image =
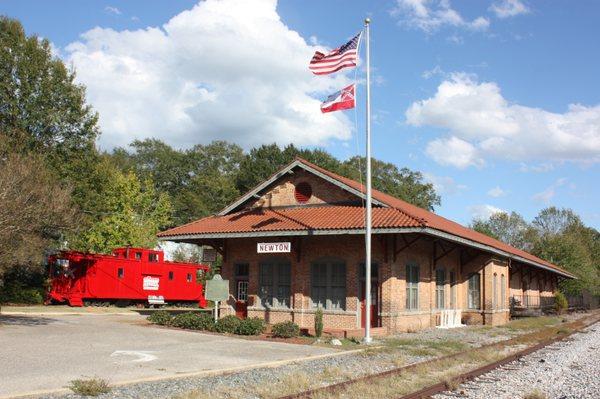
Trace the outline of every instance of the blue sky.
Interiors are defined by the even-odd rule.
[[[197,5],[196,1],[52,1],[0,1],[0,13],[20,19],[28,32],[48,38],[55,46],[57,55],[76,68],[79,80],[88,86],[88,101],[100,112],[103,135],[98,144],[104,149],[125,144],[135,138],[158,137],[179,148],[223,138],[247,147],[272,141],[322,147],[343,159],[364,151],[363,67],[358,69],[358,110],[322,116],[318,111],[319,100],[354,79],[354,70],[328,77],[312,77],[306,66],[315,49],[337,46],[361,29],[364,16],[372,17],[373,104],[373,155],[388,162],[422,171],[443,196],[439,214],[464,223],[497,209],[514,210],[531,220],[543,206],[572,207],[588,224],[600,229],[599,193],[600,129],[600,28],[597,23],[600,2],[501,0],[479,1],[439,0],[337,1],[213,0]]]

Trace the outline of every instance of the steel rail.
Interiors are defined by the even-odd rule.
[[[543,348],[544,347],[567,338],[576,333],[600,321],[600,317],[596,313],[591,315],[564,325],[563,327],[573,328],[570,332],[560,336],[545,340],[518,352],[499,360],[462,374],[451,379],[460,383],[467,381],[497,368]],[[466,352],[459,352],[452,354],[439,357],[389,370],[379,373],[366,375],[361,377],[329,385],[324,387],[316,388],[298,393],[281,397],[278,399],[310,399],[316,394],[337,392],[357,383],[380,379],[395,375],[401,374],[416,368],[445,360],[455,359]],[[403,396],[397,399],[421,399],[428,398],[435,394],[449,390],[445,382],[440,382]],[[474,348],[471,350],[479,351],[507,345],[510,341],[516,341],[525,337],[529,334],[525,334],[508,340],[493,343]]]

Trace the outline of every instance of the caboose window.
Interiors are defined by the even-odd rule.
[[[118,268],[118,278],[120,279],[124,278],[124,268]]]
[[[193,274],[189,273],[187,275],[187,282],[192,282],[192,275]]]
[[[175,279],[174,278],[174,273],[173,271],[169,271],[168,275],[168,279],[171,280]]]
[[[136,252],[135,255],[135,259],[137,260],[141,260],[142,258],[142,253],[140,252]]]
[[[148,260],[151,262],[158,262],[158,254],[154,253],[150,253],[148,256]]]

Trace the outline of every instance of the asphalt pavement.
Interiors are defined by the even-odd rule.
[[[211,373],[233,368],[260,366],[279,361],[285,361],[335,353],[335,350],[311,346],[253,340],[194,332],[161,328],[149,324],[144,317],[132,312],[131,314],[9,315],[0,315],[0,398],[27,394],[48,392],[65,388],[73,379],[93,377],[104,378],[113,384],[148,379],[169,378],[204,372]]]

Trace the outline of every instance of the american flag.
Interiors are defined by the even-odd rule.
[[[324,75],[336,72],[345,67],[354,67],[357,65],[358,55],[358,50],[361,34],[360,32],[348,42],[340,47],[331,51],[326,55],[317,51],[311,60],[308,68],[316,75]]]

